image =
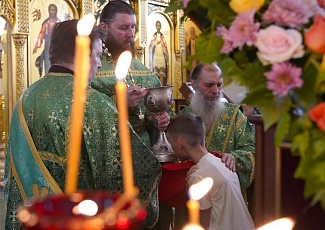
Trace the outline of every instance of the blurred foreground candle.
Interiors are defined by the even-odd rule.
[[[211,188],[213,184],[213,179],[209,177],[207,177],[201,181],[191,186],[189,189],[190,200],[187,202],[187,206],[189,210],[189,223],[195,225],[200,225],[200,217],[199,219],[200,213],[199,204],[198,200],[202,198]]]
[[[204,228],[199,225],[195,224],[188,224],[184,226],[183,230],[204,230]]]
[[[292,219],[288,218],[282,218],[277,220],[276,220],[269,223],[257,229],[258,230],[289,230],[293,229],[294,225],[294,221]]]
[[[80,155],[82,132],[83,121],[84,115],[84,105],[86,97],[86,88],[88,84],[88,80],[90,68],[90,40],[89,35],[93,28],[95,21],[94,16],[89,14],[84,16],[77,24],[78,35],[76,36],[75,45],[74,72],[74,86],[73,90],[72,117],[70,136],[70,142],[68,156],[67,168],[67,172],[65,186],[65,193],[69,194],[75,191],[77,187],[78,174]]]
[[[128,117],[127,94],[127,89],[124,80],[128,71],[132,59],[132,55],[129,51],[125,51],[120,55],[117,63],[115,72],[117,80],[115,87],[116,91],[117,102],[118,114],[119,132],[119,136],[122,159],[123,180],[124,186],[124,192],[127,194],[135,194],[133,170],[132,156],[130,138],[130,134],[128,122]]]
[[[68,195],[63,194],[47,197],[43,199],[39,199],[32,203],[21,205],[17,211],[17,217],[22,224],[24,230],[111,230],[136,230],[141,229],[141,223],[146,219],[146,212],[138,199],[134,199],[127,201],[114,212],[108,212],[106,211],[116,204],[124,194],[111,193],[102,191],[77,191]]]

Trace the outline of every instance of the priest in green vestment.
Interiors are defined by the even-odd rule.
[[[236,172],[239,178],[241,190],[246,200],[246,190],[250,185],[254,179],[255,165],[255,132],[245,115],[239,110],[240,106],[225,102],[222,100],[222,89],[223,81],[220,68],[215,64],[197,64],[191,73],[192,85],[195,92],[191,98],[190,104],[178,113],[184,113],[191,112],[201,117],[206,128],[206,141],[205,145],[208,151],[213,152],[218,152],[218,155],[229,169]],[[178,207],[175,211],[175,229],[181,229],[186,224],[188,219],[187,210],[184,204],[184,207]],[[184,178],[183,191],[186,190],[186,183]]]
[[[246,191],[254,179],[255,161],[255,131],[245,115],[239,110],[240,106],[225,102],[221,100],[222,96],[222,89],[223,81],[221,71],[218,66],[214,64],[208,65],[202,64],[198,64],[193,70],[191,75],[192,85],[195,91],[191,98],[190,105],[184,108],[180,113],[191,112],[202,117],[206,128],[206,148],[210,151],[216,151],[222,154],[223,162],[237,173],[239,178],[242,192]]]
[[[17,217],[17,209],[22,203],[46,196],[59,194],[63,193],[65,184],[68,147],[69,146],[72,116],[71,110],[73,91],[74,69],[79,67],[74,65],[74,53],[76,30],[78,20],[60,22],[54,28],[50,50],[50,60],[52,65],[48,73],[29,87],[19,99],[15,107],[12,117],[7,148],[5,167],[5,184],[6,216],[5,229],[21,229]],[[81,152],[78,180],[78,190],[101,190],[113,192],[123,192],[123,183],[120,146],[118,130],[118,112],[110,97],[88,86],[86,93]],[[156,223],[158,216],[158,199],[157,188],[161,175],[160,165],[152,152],[130,126],[130,136],[131,140],[135,186],[139,189],[139,198],[146,205],[147,215],[144,226],[149,228]],[[89,82],[95,74],[98,68],[101,67],[100,57],[102,53],[102,43],[99,30],[95,27],[90,36],[91,40],[90,72]]]
[[[115,72],[116,61],[121,53],[126,50],[130,50],[134,56],[125,81],[128,87],[127,93],[128,93],[129,118],[132,126],[137,133],[149,147],[156,143],[159,133],[158,129],[165,130],[169,123],[169,114],[174,114],[171,110],[167,113],[154,114],[148,111],[142,100],[147,92],[146,88],[157,87],[161,86],[160,79],[138,60],[135,57],[135,48],[134,41],[136,25],[136,17],[135,12],[129,4],[123,1],[110,1],[103,9],[100,16],[100,28],[107,33],[107,39],[104,41],[105,45],[105,52],[101,58],[102,66],[98,71],[95,78],[91,81],[91,86],[95,89],[106,94],[115,100],[115,91],[114,84],[116,83]]]

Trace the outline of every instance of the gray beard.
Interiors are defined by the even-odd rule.
[[[206,131],[209,131],[212,125],[218,120],[219,120],[225,109],[225,105],[223,101],[221,99],[223,98],[222,93],[215,102],[207,102],[204,100],[204,96],[198,91],[197,91],[192,95],[190,103],[193,113],[201,117],[205,125],[206,129]]]

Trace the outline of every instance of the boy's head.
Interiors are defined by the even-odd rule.
[[[205,128],[201,117],[197,116],[192,113],[187,113],[178,115],[172,119],[168,127],[167,132],[168,139],[173,149],[176,156],[181,160],[186,160],[188,159],[187,155],[184,155],[184,149],[186,152],[186,146],[190,147],[205,146]]]

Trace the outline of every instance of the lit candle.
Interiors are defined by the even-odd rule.
[[[196,224],[188,224],[184,226],[183,230],[203,230],[205,229],[201,226]]]
[[[294,221],[290,218],[280,218],[280,219],[273,221],[257,229],[258,230],[291,230],[294,226]]]
[[[189,210],[189,220],[190,224],[196,225],[200,225],[200,216],[199,218],[200,213],[200,209],[198,200],[202,198],[211,188],[213,183],[213,179],[209,177],[207,177],[201,181],[191,186],[189,189],[190,200],[187,202],[187,206]]]
[[[86,88],[88,84],[88,77],[90,69],[90,40],[89,35],[91,32],[95,22],[94,16],[89,14],[84,16],[77,24],[78,35],[76,36],[75,47],[74,70],[74,86],[73,93],[72,114],[72,118],[70,136],[70,141],[68,155],[67,170],[65,186],[65,193],[69,194],[75,191],[77,187],[79,165],[81,145],[82,135],[82,130],[84,114],[84,105],[86,97]]]
[[[117,63],[115,72],[117,80],[117,82],[115,86],[117,102],[118,113],[119,135],[120,144],[121,148],[122,162],[123,178],[124,188],[124,192],[128,194],[135,194],[132,157],[130,138],[130,134],[128,122],[128,117],[127,94],[127,90],[126,85],[124,81],[132,59],[132,54],[128,51],[124,51],[120,56]]]

